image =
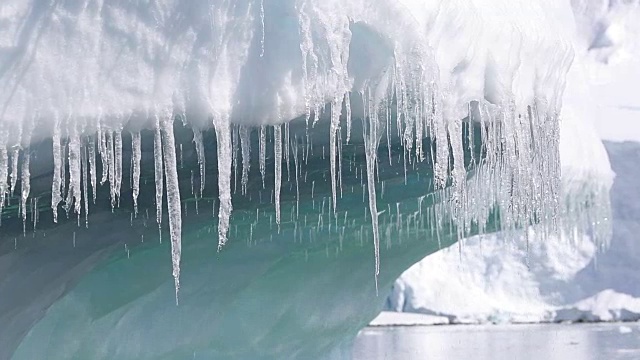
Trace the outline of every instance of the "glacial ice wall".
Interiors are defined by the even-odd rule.
[[[377,163],[387,159],[377,151],[381,142],[397,141],[405,148],[404,164],[426,161],[432,164],[434,181],[438,188],[451,187],[438,212],[453,219],[461,236],[485,224],[496,210],[503,228],[520,227],[532,222],[555,223],[559,189],[558,122],[565,77],[573,57],[570,37],[573,21],[568,1],[495,1],[490,6],[481,0],[431,1],[245,0],[75,1],[4,0],[0,6],[0,208],[17,194],[24,226],[34,202],[30,196],[30,144],[45,138],[53,138],[53,175],[50,199],[55,221],[60,210],[79,216],[87,214],[97,186],[108,183],[113,208],[119,206],[122,182],[123,131],[131,132],[133,204],[139,194],[141,129],[154,129],[157,222],[161,228],[163,192],[167,195],[174,275],[178,287],[181,250],[181,200],[176,169],[180,150],[175,147],[172,123],[178,119],[193,128],[195,149],[203,155],[202,129],[214,128],[217,151],[217,185],[205,182],[205,160],[200,160],[199,188],[218,185],[218,240],[221,247],[227,240],[232,204],[231,180],[237,167],[241,167],[243,189],[251,176],[248,158],[260,156],[260,173],[264,179],[265,142],[273,142],[275,164],[274,204],[278,223],[282,166],[298,165],[291,148],[307,149],[312,141],[328,142],[334,214],[339,204],[342,146],[360,142],[366,156],[366,185],[376,253],[376,274],[379,266],[376,191],[381,185],[376,176]],[[473,147],[470,123],[479,124],[482,158],[465,159],[465,146]],[[313,130],[318,121],[330,123],[326,140],[314,139]],[[304,130],[296,133],[288,128],[294,119],[305,123]],[[258,152],[251,148],[251,137],[260,139]],[[423,148],[423,138],[432,138],[429,148]],[[466,172],[477,174],[468,184]]]

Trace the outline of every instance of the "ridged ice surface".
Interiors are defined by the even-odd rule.
[[[560,181],[558,144],[560,100],[573,54],[569,40],[572,20],[568,1],[542,0],[499,0],[489,5],[479,0],[434,1],[404,0],[289,0],[274,2],[258,0],[61,1],[5,0],[0,6],[0,209],[7,201],[17,183],[21,185],[22,207],[29,203],[29,169],[19,166],[28,161],[30,142],[53,138],[53,176],[50,202],[56,221],[60,207],[77,216],[87,212],[89,189],[95,197],[97,156],[102,160],[102,183],[108,182],[112,208],[119,207],[123,181],[123,151],[129,151],[122,133],[133,132],[133,194],[136,208],[140,183],[140,129],[154,129],[157,224],[162,227],[162,198],[166,192],[176,287],[180,268],[181,204],[176,167],[180,166],[183,150],[173,144],[172,124],[178,119],[195,129],[215,129],[218,181],[204,181],[206,162],[199,158],[200,196],[204,187],[217,187],[218,242],[221,248],[227,241],[238,177],[242,188],[264,186],[266,142],[274,142],[275,188],[268,201],[275,202],[277,224],[280,220],[281,176],[301,176],[300,166],[308,160],[311,144],[326,143],[326,165],[330,170],[332,215],[340,208],[344,143],[364,144],[366,157],[366,194],[376,251],[376,275],[379,270],[377,191],[385,191],[376,171],[380,161],[402,162],[406,171],[422,161],[431,163],[436,188],[451,187],[438,205],[437,215],[454,221],[461,237],[476,228],[483,229],[491,214],[498,213],[502,228],[514,228],[540,221],[553,230],[558,212]],[[380,143],[401,143],[404,156],[395,159],[378,152]],[[208,141],[200,130],[194,130],[193,146],[199,155]],[[320,121],[330,123],[326,137],[320,138],[312,132]],[[284,124],[296,119],[305,123],[303,130],[293,133]],[[480,153],[470,158],[464,154],[475,154],[472,128],[478,128]],[[249,156],[259,156],[259,171],[249,171]],[[251,149],[249,138],[259,138],[257,149]],[[476,176],[467,183],[467,172],[473,169]]]

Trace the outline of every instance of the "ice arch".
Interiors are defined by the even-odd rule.
[[[239,243],[218,256],[220,269],[232,268],[235,262],[261,263],[240,246],[286,237],[304,243],[322,234],[326,256],[343,248],[343,241],[364,238],[375,253],[375,265],[360,267],[356,273],[373,270],[384,286],[419,252],[420,257],[461,236],[499,226],[510,229],[538,221],[554,229],[559,195],[558,122],[565,77],[573,56],[569,36],[572,20],[569,5],[558,1],[498,1],[490,7],[480,1],[221,1],[9,1],[0,5],[0,201],[7,222],[19,230],[5,234],[5,240],[36,229],[44,202],[52,212],[54,222],[67,216],[89,224],[89,233],[97,230],[88,213],[95,208],[97,218],[109,209],[143,225],[147,240],[158,237],[152,222],[169,229],[175,289],[179,286],[183,236],[201,228],[221,246],[235,236]],[[397,262],[388,254],[389,276],[380,266],[380,248],[388,238],[405,244]],[[213,207],[216,226],[191,225],[187,214],[205,205]],[[42,236],[71,237],[70,222],[52,228],[40,222]],[[327,279],[340,280],[335,270],[359,262],[359,255],[327,271]],[[51,179],[48,188],[36,185],[32,171]],[[105,356],[112,356],[118,340],[105,343]],[[305,292],[312,299],[332,281]],[[50,155],[34,156],[37,146],[50,147]],[[284,252],[287,257],[310,253],[305,244],[302,251]],[[286,306],[280,315],[294,316],[296,310]],[[89,312],[89,318],[78,317],[80,324],[103,313]],[[315,212],[312,226],[301,214]],[[429,236],[434,242],[408,247]],[[328,324],[318,320],[308,334]],[[72,351],[92,351],[87,342]],[[185,172],[183,161],[191,155],[191,168]],[[264,248],[256,256],[274,260]],[[157,300],[142,295],[140,304]],[[363,325],[358,315],[350,328]],[[336,322],[326,328],[339,329],[344,323]],[[175,314],[193,309],[184,304]],[[167,204],[168,216],[163,215],[163,203]],[[255,333],[253,340],[267,335]],[[76,294],[63,297],[70,302]]]

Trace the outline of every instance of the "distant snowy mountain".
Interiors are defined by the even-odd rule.
[[[598,1],[572,0],[576,21],[576,59],[569,75],[564,101],[561,140],[562,173],[566,196],[574,196],[585,184],[611,186],[612,236],[608,247],[600,250],[592,235],[564,234],[548,241],[532,241],[534,230],[519,234],[500,233],[474,237],[429,256],[404,273],[396,282],[386,305],[390,310],[447,316],[451,322],[506,322],[639,320],[640,316],[640,223],[640,187],[637,180],[640,176],[640,98],[636,91],[640,78],[640,12],[638,1]],[[611,185],[610,169],[616,174]]]

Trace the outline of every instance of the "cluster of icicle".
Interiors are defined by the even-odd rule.
[[[461,237],[485,225],[493,211],[499,213],[502,227],[515,228],[538,222],[553,223],[557,217],[560,187],[558,143],[559,104],[550,99],[535,99],[524,113],[518,112],[512,97],[504,96],[501,103],[490,103],[483,99],[469,104],[468,120],[481,123],[483,157],[477,160],[477,174],[468,186],[463,133],[463,119],[450,109],[447,87],[440,84],[438,67],[431,49],[423,44],[396,43],[392,65],[360,84],[355,84],[348,68],[350,53],[350,19],[346,16],[323,16],[334,13],[301,1],[297,16],[301,43],[304,107],[303,114],[310,130],[317,121],[330,121],[329,155],[333,212],[339,204],[339,189],[341,182],[341,148],[343,140],[350,141],[353,121],[362,121],[366,166],[366,182],[375,253],[375,276],[380,272],[380,245],[376,196],[376,169],[380,161],[378,149],[381,141],[401,140],[409,162],[433,161],[434,167],[434,182],[437,189],[452,188],[440,205],[448,208]],[[65,115],[55,116],[52,135],[54,164],[51,201],[55,222],[60,204],[69,213],[88,218],[90,188],[94,202],[98,184],[109,184],[112,207],[119,206],[122,181],[122,134],[131,116],[124,113],[115,121],[98,116],[90,119]],[[147,118],[155,132],[154,141],[155,192],[158,226],[162,226],[163,192],[167,195],[174,278],[177,292],[179,285],[181,246],[181,207],[173,126],[174,119],[185,114],[184,100],[174,100],[174,104],[146,108]],[[219,203],[218,236],[219,248],[226,243],[232,209],[231,187],[233,155],[240,148],[243,191],[247,191],[252,126],[232,124],[228,114],[212,109],[209,121],[216,133]],[[25,224],[30,189],[29,182],[30,137],[34,127],[39,125],[39,116],[31,116],[28,121],[21,122],[19,128],[4,126],[0,132],[0,210],[21,181],[20,213]],[[274,125],[262,125],[259,130],[260,173],[265,177],[266,127],[273,126],[276,222],[280,221],[280,194],[282,165],[293,161],[287,123],[295,109],[282,109]],[[133,200],[136,213],[140,184],[141,136],[136,130],[132,135],[132,178]],[[199,160],[202,193],[205,170],[203,135],[199,126],[193,126],[195,147]],[[424,149],[422,140],[427,137],[434,139],[432,148]],[[261,51],[259,56],[264,56],[264,29],[262,29]],[[96,174],[98,158],[102,163],[102,174]],[[560,63],[568,67],[570,55]],[[351,112],[356,102],[360,110]]]
[[[367,111],[363,123],[364,146],[366,159],[366,182],[376,260],[376,276],[379,271],[379,257],[378,210],[376,206],[376,169],[379,161],[387,161],[387,157],[378,158],[379,142],[400,137],[406,150],[405,160],[410,163],[430,160],[434,165],[434,182],[438,190],[452,185],[435,212],[443,217],[435,221],[454,220],[460,239],[475,230],[482,232],[492,213],[499,212],[501,228],[512,229],[540,222],[552,226],[557,221],[560,179],[558,156],[558,119],[534,104],[526,114],[515,114],[513,107],[478,103],[470,105],[469,119],[480,123],[483,159],[472,159],[477,165],[474,175],[468,181],[464,161],[461,119],[446,120],[442,115],[436,86],[430,86],[417,103],[408,104],[395,87],[377,104],[368,94],[361,94]],[[54,164],[51,204],[56,222],[60,203],[66,212],[76,214],[79,225],[82,213],[88,227],[89,199],[96,200],[97,187],[105,183],[109,185],[112,207],[118,207],[122,185],[123,151],[122,129],[115,129],[99,124],[97,134],[86,134],[81,123],[70,120],[66,127],[56,120],[53,135],[53,154]],[[289,124],[273,125],[273,139],[267,137],[266,125],[256,129],[246,126],[230,125],[226,132],[216,130],[219,170],[219,247],[226,243],[231,211],[231,170],[232,154],[241,154],[241,160],[234,167],[241,167],[241,191],[246,194],[250,171],[251,135],[258,131],[260,172],[264,183],[267,141],[274,141],[276,223],[280,223],[280,199],[282,166],[294,163],[295,168],[309,156],[307,143],[302,138],[302,159],[298,160],[297,142],[290,140]],[[167,195],[174,275],[177,289],[179,284],[181,241],[181,207],[177,172],[176,147],[173,133],[174,111],[169,110],[154,116],[154,152],[156,217],[158,228],[162,226],[163,194]],[[7,130],[0,137],[0,209],[9,194],[13,194],[21,179],[20,213],[26,227],[30,186],[28,129],[24,130],[22,146],[8,146]],[[342,131],[350,138],[351,122],[348,103],[337,101],[331,107],[330,161],[333,210],[338,206],[341,181]],[[141,137],[138,131],[131,133],[132,164],[132,192],[135,215],[140,192],[141,154]],[[193,143],[197,154],[201,181],[195,196],[202,195],[205,185],[206,166],[202,131],[193,127]],[[436,139],[432,148],[423,149],[421,139],[430,136]],[[102,161],[102,173],[97,173],[96,161]],[[473,148],[471,135],[467,142]],[[392,121],[398,122],[395,132]]]

